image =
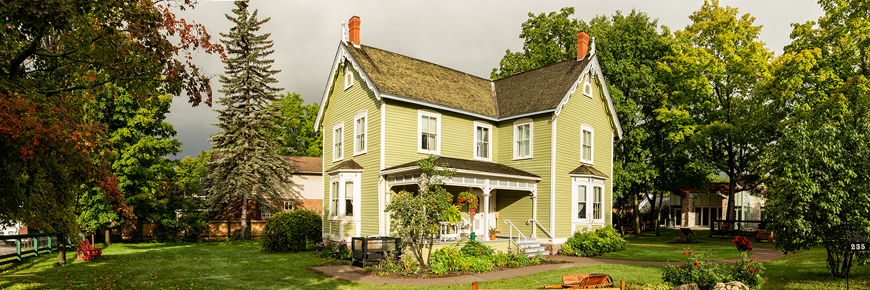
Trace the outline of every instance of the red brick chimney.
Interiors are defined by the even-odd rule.
[[[360,46],[360,38],[359,34],[360,24],[360,19],[358,16],[354,16],[348,21],[349,31],[349,41],[355,45],[356,46]]]
[[[577,35],[577,61],[581,60],[586,57],[588,53],[589,45],[589,35],[584,31],[580,31]]]

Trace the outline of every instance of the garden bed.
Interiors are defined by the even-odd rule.
[[[470,271],[448,271],[440,275],[433,274],[426,271],[419,271],[415,273],[390,272],[382,270],[371,269],[367,271],[364,269],[360,270],[366,275],[398,279],[418,279],[441,278],[458,277],[460,276],[480,274],[480,272]],[[493,267],[492,270],[485,273],[489,273],[521,268],[532,267],[542,265],[558,264],[567,263],[566,261],[560,260],[541,259],[539,264],[535,265],[521,266],[522,267],[513,268],[505,266],[503,267]]]

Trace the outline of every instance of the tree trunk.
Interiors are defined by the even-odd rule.
[[[632,198],[633,208],[633,214],[632,218],[634,222],[635,234],[636,237],[640,237],[641,231],[639,202],[638,201],[639,197],[639,193],[635,192],[635,193]]]
[[[111,245],[110,236],[110,231],[108,228],[104,230],[105,240],[106,245]]]
[[[242,237],[244,238],[246,230],[247,224],[247,201],[248,201],[246,197],[244,197],[243,200],[241,212],[241,219],[240,217],[241,225],[241,229],[240,227]]]
[[[734,201],[735,190],[736,182],[735,178],[729,176],[728,200],[727,209],[726,220],[736,220],[735,216]]]
[[[66,264],[66,239],[64,235],[58,235],[58,259],[57,264],[62,266]]]
[[[654,207],[655,209],[655,220],[654,225],[656,236],[656,237],[660,237],[660,226],[659,222],[661,217],[661,205],[663,197],[664,196],[660,196],[659,198],[658,196],[658,205]]]

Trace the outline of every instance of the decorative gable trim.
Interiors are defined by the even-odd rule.
[[[617,130],[617,135],[621,140],[623,132],[610,96],[606,81],[601,70],[597,55],[593,55],[589,65],[583,71],[559,104],[555,109],[554,118],[559,115],[563,107],[574,93],[576,89],[582,85],[584,78],[588,74],[590,78],[593,75],[597,75],[599,80],[600,80],[607,104],[611,114],[612,120]]]
[[[335,56],[335,57],[331,72],[320,103],[321,104],[314,125],[314,131],[317,132],[321,126],[322,118],[326,107],[327,107],[330,89],[334,83],[336,75],[341,67],[342,63],[346,61],[350,62],[354,69],[358,72],[360,76],[365,82],[368,88],[373,91],[377,100],[382,100],[380,92],[365,72],[359,65],[349,52],[345,44],[341,42]]]

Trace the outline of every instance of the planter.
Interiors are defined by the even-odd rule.
[[[495,240],[496,239],[496,235],[495,234],[491,234],[490,236],[490,240]]]

